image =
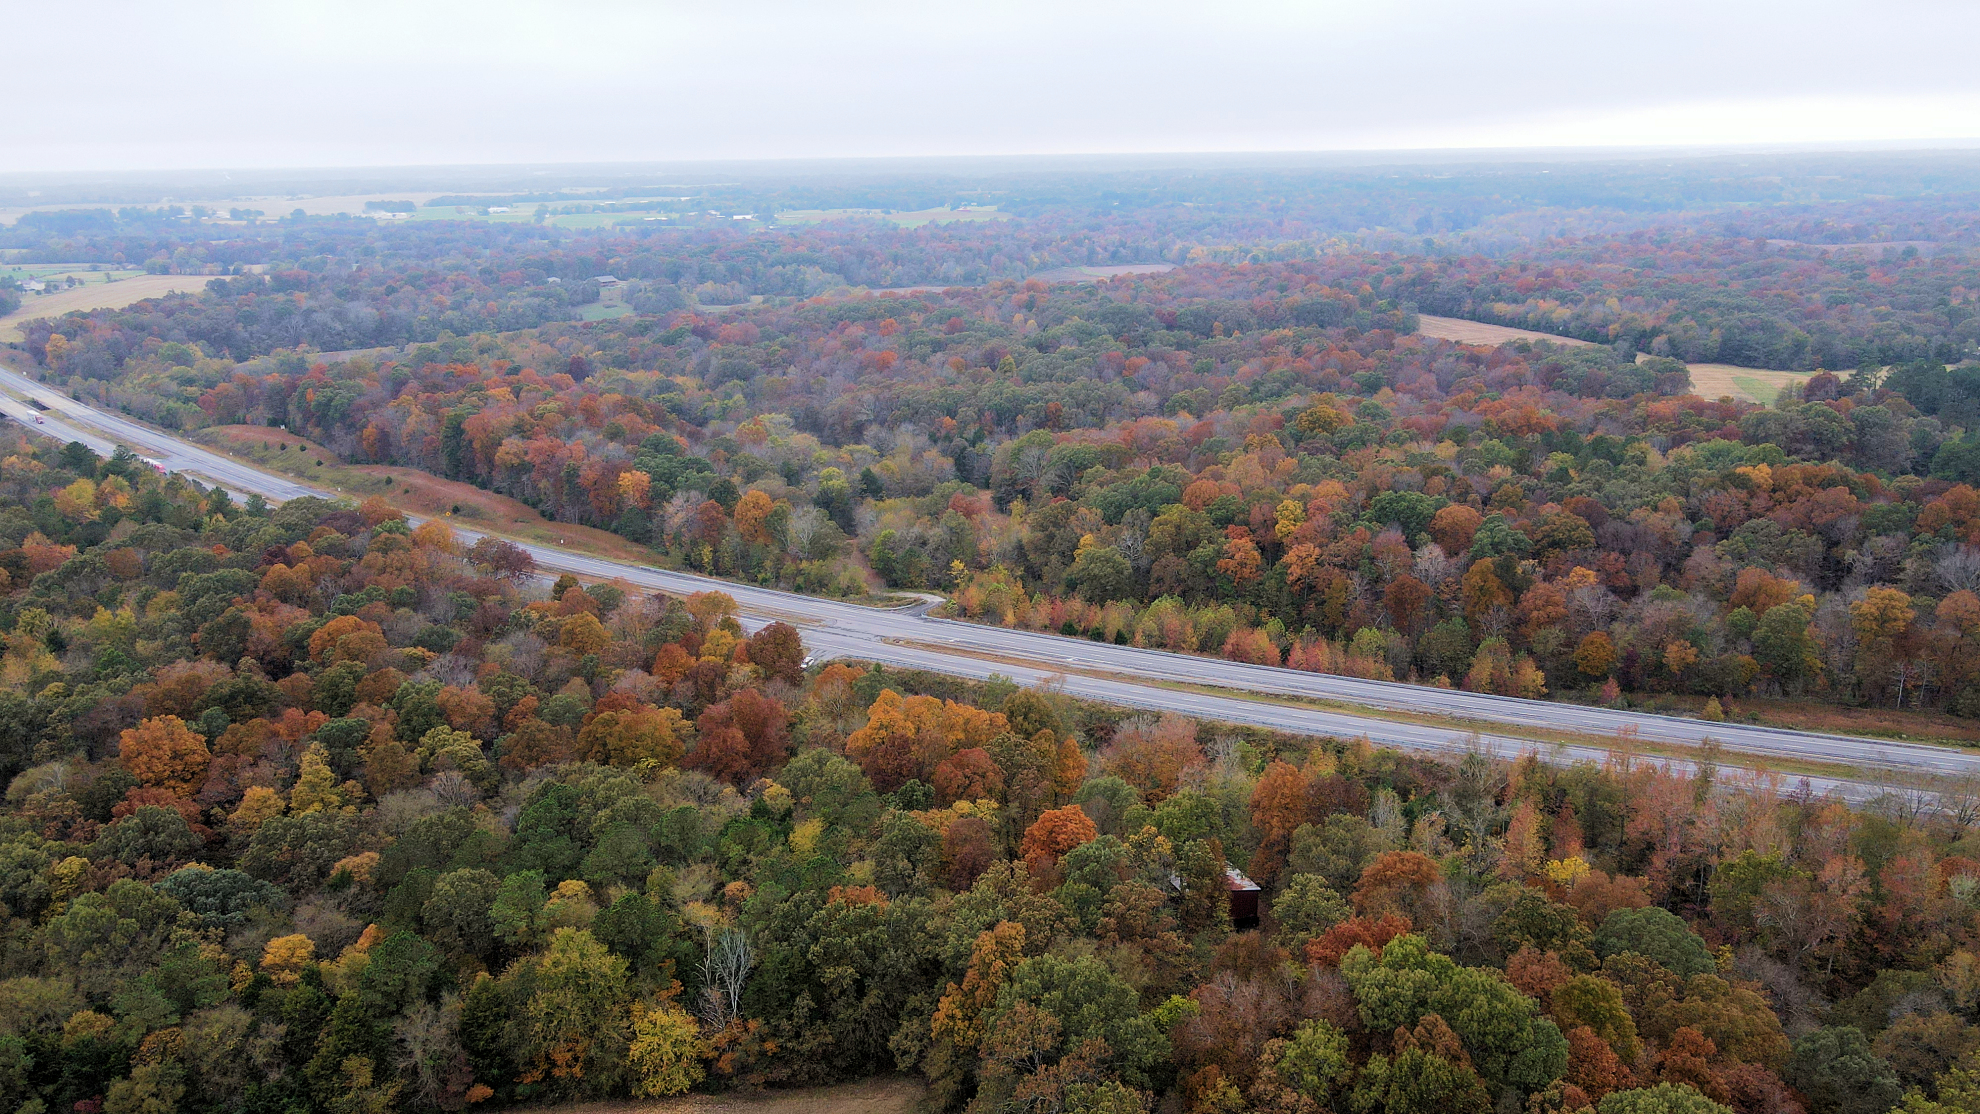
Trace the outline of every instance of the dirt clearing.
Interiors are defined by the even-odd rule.
[[[47,295],[25,295],[20,310],[0,318],[0,342],[19,342],[25,338],[20,326],[33,319],[59,316],[68,312],[121,308],[141,300],[173,293],[202,291],[211,279],[206,276],[145,275],[112,282],[91,282]]]
[[[539,1114],[912,1114],[922,1100],[926,1088],[915,1081],[898,1078],[881,1078],[840,1085],[775,1092],[711,1096],[694,1095],[652,1100],[622,1100],[531,1109]]]

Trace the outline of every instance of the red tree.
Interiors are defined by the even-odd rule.
[[[729,699],[709,707],[697,720],[698,742],[687,764],[723,780],[740,785],[782,764],[788,753],[788,715],[782,703],[753,689],[741,689]]]

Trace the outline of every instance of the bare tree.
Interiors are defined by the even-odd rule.
[[[670,542],[686,528],[706,496],[698,491],[682,491],[673,495],[662,508],[661,516],[666,538]]]
[[[787,547],[792,556],[808,559],[812,554],[812,546],[829,520],[823,511],[814,506],[806,505],[795,509],[791,512],[786,528]]]
[[[471,808],[480,798],[479,792],[459,770],[443,770],[432,777],[429,787],[444,805],[450,808]]]
[[[1934,570],[1941,584],[1950,592],[1963,590],[1970,591],[1980,591],[1980,548],[1962,545],[1947,546],[1935,562]]]
[[[1961,837],[1980,820],[1980,779],[1971,774],[1959,777],[1943,779],[1937,786],[1939,812],[1952,827],[1955,839]]]
[[[1939,788],[1943,783],[1940,778],[1926,772],[1894,769],[1881,778],[1878,793],[1863,805],[1864,809],[1901,829],[1916,828],[1940,809]]]
[[[458,1039],[458,1004],[451,997],[439,1008],[428,1002],[418,1003],[395,1023],[393,1033],[401,1049],[401,1071],[414,1095],[426,1106],[439,1108],[454,1094],[464,1093],[473,1077]]]
[[[740,1004],[749,974],[754,965],[754,953],[746,933],[739,929],[710,927],[705,936],[705,956],[701,970],[703,985],[702,1018],[714,1028],[720,1030],[741,1017]]]
[[[1433,542],[1417,552],[1414,562],[1414,575],[1434,590],[1441,589],[1444,584],[1459,572],[1457,562],[1448,556],[1440,545]]]

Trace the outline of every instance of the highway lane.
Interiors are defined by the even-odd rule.
[[[1980,755],[1939,746],[1686,719],[1301,672],[927,617],[915,609],[880,609],[523,544],[541,568],[677,594],[714,590],[732,595],[749,626],[782,619],[802,629],[808,644],[823,656],[856,657],[968,676],[1052,677],[1074,694],[1133,706],[1323,734],[1365,734],[1379,743],[1449,750],[1457,737],[1451,727],[1430,727],[1344,712],[1263,704],[1255,700],[1162,688],[1144,682],[1201,686],[1349,704],[1384,711],[1432,715],[1587,738],[1590,745],[1567,748],[1569,757],[1607,754],[1625,734],[1650,745],[1695,746],[1712,739],[1726,750],[1767,759],[1844,764],[1866,772],[1897,770],[1920,775],[1980,778]],[[0,368],[0,390],[39,401],[51,409],[44,413],[0,395],[0,413],[51,436],[81,440],[102,453],[116,440],[175,469],[218,483],[239,495],[257,492],[275,502],[326,491],[249,466],[185,440],[78,402],[10,369]],[[1511,736],[1491,736],[1494,745],[1529,750],[1535,743]],[[456,528],[470,542],[480,533]]]
[[[1049,685],[1073,697],[1151,712],[1172,712],[1205,720],[1259,727],[1301,735],[1322,735],[1349,738],[1365,736],[1378,745],[1444,757],[1473,750],[1508,760],[1532,751],[1553,764],[1602,763],[1617,754],[1611,747],[1573,744],[1538,745],[1529,739],[1486,732],[1458,732],[1446,727],[1377,720],[1347,712],[1289,706],[1229,696],[1157,688],[1128,681],[1061,672],[1047,667],[1000,664],[887,643],[846,639],[836,633],[806,634],[808,648],[824,656],[875,660],[889,666],[920,669],[985,680],[996,673],[1022,685]],[[1857,803],[1873,798],[1888,788],[1876,778],[1846,778],[1812,775],[1805,778],[1815,795],[1835,792]],[[1720,766],[1747,776],[1754,772],[1732,755]],[[1669,764],[1691,770],[1695,764],[1678,758]],[[1797,786],[1804,778],[1788,777],[1786,782]]]

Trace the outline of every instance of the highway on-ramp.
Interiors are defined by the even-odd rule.
[[[734,598],[746,627],[783,620],[799,628],[814,656],[863,659],[981,679],[995,673],[1023,683],[1052,683],[1074,697],[1312,735],[1366,736],[1374,743],[1415,750],[1457,750],[1478,745],[1507,756],[1534,749],[1561,760],[1599,760],[1621,749],[1682,757],[1690,749],[1715,741],[1729,767],[1777,764],[1806,773],[1817,792],[1834,787],[1858,799],[1878,792],[1892,774],[1906,780],[1980,778],[1980,754],[1944,746],[1723,723],[1303,672],[937,618],[919,608],[873,608],[576,553],[520,542],[541,568],[676,594],[721,590]],[[173,470],[188,473],[243,495],[259,493],[272,502],[331,493],[251,466],[189,441],[75,400],[10,369],[0,368],[0,413],[46,436],[81,442],[104,454],[121,443]],[[480,533],[456,530],[470,541]]]

